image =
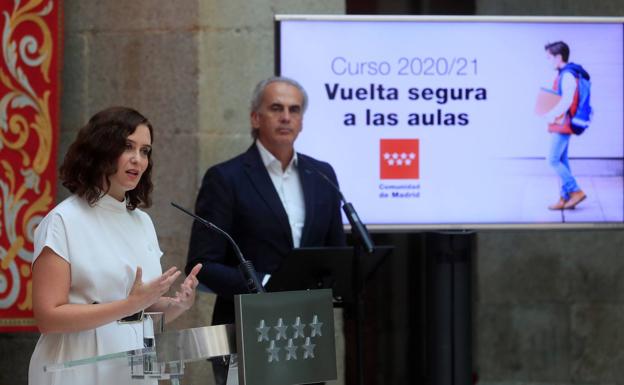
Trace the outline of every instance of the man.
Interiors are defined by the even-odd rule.
[[[560,41],[545,45],[547,58],[552,64],[553,68],[557,70],[558,74],[554,82],[554,90],[560,93],[561,98],[555,107],[545,115],[551,137],[551,143],[548,161],[561,180],[561,188],[559,201],[547,208],[555,210],[573,209],[586,198],[586,194],[582,191],[572,173],[569,165],[568,152],[570,138],[572,131],[570,124],[570,117],[578,105],[578,91],[577,80],[571,71],[573,67],[582,74],[586,72],[579,66],[573,63],[568,64],[570,50],[566,43]]]
[[[252,262],[260,278],[279,269],[282,259],[295,247],[318,246],[341,246],[346,244],[341,220],[339,194],[319,173],[325,174],[337,185],[335,173],[329,164],[296,152],[293,146],[302,129],[303,114],[307,106],[306,91],[294,80],[282,77],[273,77],[259,83],[253,92],[250,117],[254,142],[245,153],[209,169],[204,176],[196,204],[196,213],[229,233],[238,244],[245,258]],[[225,238],[195,222],[192,229],[187,266],[188,270],[201,261],[202,267],[196,278],[218,295],[213,315],[213,324],[234,323],[233,295],[247,292],[245,280],[237,268],[239,261]],[[225,382],[225,368],[215,362],[214,366],[217,383]]]

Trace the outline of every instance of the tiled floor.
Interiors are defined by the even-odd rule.
[[[624,199],[622,178],[610,176],[584,177],[577,177],[577,182],[588,197],[573,210],[552,211],[546,208],[558,200],[559,184],[558,177],[536,176],[530,178],[530,183],[523,183],[523,188],[521,207],[519,211],[523,213],[524,219],[541,222],[560,222],[564,223],[577,222],[622,222],[624,218]]]
[[[517,181],[515,188],[521,189],[519,196],[523,197],[520,209],[524,220],[540,222],[580,223],[613,222],[624,222],[624,188],[623,184],[624,162],[620,159],[571,159],[570,163],[572,171],[581,189],[587,194],[587,198],[573,210],[553,211],[547,209],[548,206],[554,204],[559,198],[560,181],[544,159],[509,159],[502,162],[505,168],[510,174],[510,182]]]

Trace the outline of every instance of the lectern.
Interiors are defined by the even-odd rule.
[[[185,363],[222,356],[231,358],[227,385],[257,385],[261,384],[290,385],[332,380],[337,378],[331,289],[235,295],[236,311],[236,325],[217,325],[156,333],[154,346],[73,361],[45,365],[42,370],[49,372],[71,370],[82,365],[111,365],[130,369],[129,376],[138,379],[151,378],[161,380],[170,380],[172,384],[179,384],[179,380],[184,374]]]
[[[298,290],[316,288],[331,288],[337,306],[352,306],[355,315],[356,327],[356,337],[355,341],[356,349],[356,362],[357,384],[360,385],[364,384],[364,376],[362,360],[364,305],[362,294],[365,283],[384,260],[394,249],[390,246],[375,246],[371,244],[371,253],[363,253],[363,248],[358,244],[354,247],[318,247],[293,249],[288,257],[284,259],[281,266],[271,277],[267,286],[267,291]]]

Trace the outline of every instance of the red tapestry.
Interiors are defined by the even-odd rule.
[[[33,254],[33,239],[34,229],[49,210],[53,207],[56,188],[56,157],[59,127],[60,95],[60,73],[62,34],[61,28],[62,0],[0,0],[1,57],[0,62],[0,332],[27,331],[36,330],[32,309],[32,284],[31,265]]]

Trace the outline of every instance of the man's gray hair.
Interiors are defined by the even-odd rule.
[[[273,76],[259,82],[254,89],[251,100],[251,112],[257,112],[262,104],[263,93],[268,85],[274,83],[285,83],[290,85],[298,89],[302,95],[302,110],[305,114],[308,104],[308,98],[307,93],[303,87],[298,82],[293,79],[287,77],[279,76]],[[251,136],[256,139],[258,135],[257,130],[252,127],[251,132]]]
[[[300,91],[303,97],[302,108],[304,113],[306,109],[308,104],[308,97],[306,92],[304,88],[298,82],[293,79],[287,77],[279,76],[274,76],[261,81],[256,85],[256,86],[253,92],[251,102],[251,111],[253,112],[258,111],[262,102],[263,93],[266,87],[270,84],[278,82],[281,83],[285,83],[295,87]]]

